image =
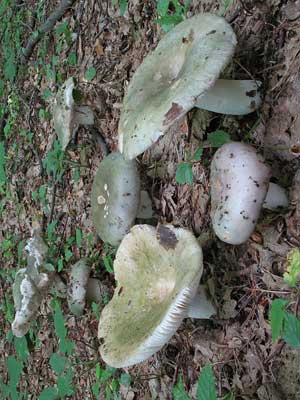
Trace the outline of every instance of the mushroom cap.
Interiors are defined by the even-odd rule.
[[[61,87],[58,91],[55,104],[53,110],[53,116],[54,128],[57,134],[63,150],[65,150],[70,140],[75,126],[74,119],[74,109],[75,103],[73,97],[73,90],[75,85],[73,76],[65,81]]]
[[[98,234],[104,242],[108,242],[112,245],[118,245],[124,236],[129,230],[132,225],[137,214],[140,198],[140,179],[138,174],[136,162],[134,160],[130,161],[126,161],[120,153],[116,152],[109,155],[100,163],[93,182],[91,197],[92,213],[93,223]]]
[[[124,238],[119,247],[114,264],[115,276],[117,284],[113,298],[103,310],[99,324],[98,336],[101,342],[100,351],[102,357],[108,365],[119,368],[129,366],[143,361],[159,350],[171,337],[175,333],[182,321],[187,316],[188,308],[197,290],[203,267],[201,248],[192,233],[180,228],[175,228],[171,225],[160,225],[158,229],[148,225],[135,225]]]
[[[214,155],[211,166],[211,215],[213,227],[216,234],[222,241],[232,244],[240,244],[246,241],[252,233],[255,227],[260,211],[268,190],[270,175],[270,167],[265,164],[263,157],[258,154],[255,149],[246,144],[235,142],[231,142],[222,146]]]
[[[68,286],[68,291],[67,295],[68,305],[70,310],[74,315],[78,316],[82,315],[85,305],[86,300],[86,296],[90,272],[90,267],[88,263],[88,260],[84,258],[80,260],[74,264],[71,270],[70,277],[70,282]]]
[[[232,56],[236,43],[236,37],[230,25],[221,17],[207,13],[197,15],[179,24],[165,35],[156,48],[143,62],[136,71],[132,79],[125,97],[119,124],[119,149],[124,155],[125,159],[132,159],[142,153],[158,139],[168,128],[175,121],[195,106],[197,99],[205,93],[214,83]]]

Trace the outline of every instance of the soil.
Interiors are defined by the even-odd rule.
[[[227,117],[193,110],[169,130],[163,139],[139,158],[143,189],[149,192],[159,223],[167,222],[190,229],[196,234],[209,239],[204,241],[204,274],[202,279],[218,311],[218,316],[207,321],[185,320],[178,331],[164,348],[144,363],[124,370],[132,376],[131,388],[121,387],[121,399],[171,399],[173,386],[181,375],[186,390],[192,399],[196,398],[197,380],[202,367],[208,362],[212,364],[220,397],[233,390],[237,399],[275,400],[280,399],[300,400],[299,351],[291,349],[281,341],[272,343],[268,308],[275,297],[291,299],[291,289],[284,284],[283,275],[288,251],[300,244],[300,1],[267,0],[263,1],[231,0],[225,16],[237,34],[238,46],[228,72],[234,79],[259,79],[262,83],[262,107],[256,112],[244,117]],[[55,192],[50,188],[46,197],[53,206],[52,215],[45,213],[41,203],[33,200],[32,193],[47,182],[47,176],[41,173],[40,166],[56,137],[51,119],[39,119],[38,114],[41,107],[50,112],[53,105],[43,99],[42,91],[47,88],[55,95],[59,85],[44,78],[40,81],[34,65],[38,54],[36,48],[27,64],[28,78],[18,81],[21,104],[16,131],[9,144],[7,168],[12,195],[6,200],[1,222],[0,241],[8,234],[20,241],[29,239],[33,220],[38,221],[45,227],[51,219],[57,220],[62,245],[78,228],[93,235],[95,248],[103,253],[107,250],[97,238],[91,221],[90,196],[92,181],[104,153],[88,129],[81,128],[78,134],[78,144],[67,150],[70,161],[88,166],[80,169],[80,178],[75,181],[72,167],[67,169]],[[77,36],[70,49],[64,48],[60,56],[59,70],[64,80],[71,76],[75,77],[84,96],[84,103],[91,106],[95,114],[95,125],[103,136],[110,151],[116,150],[118,122],[124,94],[135,71],[145,57],[157,44],[163,33],[156,21],[156,0],[130,1],[124,16],[120,16],[118,7],[113,7],[110,1],[78,0],[64,17]],[[214,150],[208,147],[204,150],[202,161],[193,165],[194,185],[180,185],[174,180],[177,163],[184,160],[188,151],[192,152],[216,129],[226,130],[233,140],[244,141],[256,147],[272,166],[273,181],[282,184],[290,193],[290,208],[284,213],[263,212],[252,237],[244,245],[234,246],[225,244],[210,235],[210,203],[209,166]],[[83,318],[73,318],[64,305],[64,313],[78,360],[75,383],[77,390],[71,399],[93,399],[92,386],[95,374],[85,366],[89,360],[96,360],[105,368],[97,349],[97,319],[89,307]],[[49,296],[42,304],[36,330],[41,346],[30,349],[28,373],[22,376],[21,388],[29,391],[31,399],[36,399],[44,387],[54,384],[55,378],[48,361],[56,346]],[[14,354],[13,345],[6,340],[11,325],[0,313],[2,333],[0,337],[0,371],[8,354]],[[188,16],[203,12],[221,13],[222,7],[217,0],[191,0]],[[115,283],[112,275],[107,273],[102,263],[93,262],[93,275],[102,279],[111,297]],[[91,255],[89,248],[79,250],[73,245],[73,256],[60,275],[67,281],[70,267],[78,258]],[[46,41],[47,51],[46,62],[50,62],[55,52],[57,37],[51,32]],[[1,269],[18,269],[18,257],[16,252],[10,261],[2,257]],[[11,294],[11,282],[1,280],[0,299]],[[65,62],[71,50],[77,53],[77,64],[72,66]],[[86,81],[86,71],[91,65],[96,68],[96,77],[91,81]],[[56,2],[45,1],[46,16],[57,6]],[[33,133],[32,145],[20,135],[21,130]],[[29,7],[36,8],[35,2],[31,1]]]

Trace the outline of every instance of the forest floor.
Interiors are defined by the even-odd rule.
[[[273,181],[281,184],[290,193],[290,208],[283,213],[263,212],[254,233],[245,244],[238,246],[227,245],[214,237],[205,242],[203,280],[218,311],[217,317],[204,321],[186,319],[167,345],[147,361],[121,371],[110,371],[104,379],[105,364],[98,353],[97,332],[98,318],[104,305],[89,307],[81,318],[74,318],[63,301],[62,308],[69,339],[75,347],[69,358],[74,372],[65,396],[72,399],[106,399],[118,395],[122,400],[175,399],[173,389],[180,381],[191,399],[196,399],[198,375],[207,363],[212,364],[219,399],[232,392],[228,399],[300,400],[300,352],[290,347],[281,339],[273,344],[269,317],[270,305],[276,297],[290,301],[289,309],[297,314],[299,301],[296,290],[289,287],[283,279],[288,251],[300,245],[300,2],[288,0],[231,0],[224,14],[237,35],[238,45],[228,73],[235,79],[256,79],[262,82],[262,106],[258,111],[244,117],[231,117],[193,111],[183,118],[159,144],[139,158],[143,189],[148,191],[159,222],[166,222],[192,230],[198,236],[208,234],[210,225],[210,205],[209,166],[215,149],[206,148],[201,161],[193,165],[194,183],[180,185],[175,178],[176,167],[207,138],[208,133],[222,128],[234,140],[250,143],[261,152],[272,167]],[[91,106],[95,114],[95,125],[102,135],[110,151],[116,150],[119,115],[127,86],[136,69],[164,34],[157,20],[157,1],[130,1],[124,15],[120,16],[119,6],[113,6],[110,0],[78,0],[47,35],[40,40],[18,74],[2,89],[0,126],[5,155],[4,169],[7,181],[1,190],[0,267],[0,383],[7,384],[12,380],[7,363],[8,357],[24,358],[16,390],[25,398],[38,399],[42,391],[57,384],[57,375],[48,361],[58,348],[58,340],[53,321],[53,303],[50,295],[42,304],[36,323],[20,349],[10,333],[13,316],[12,297],[12,283],[16,270],[25,263],[23,247],[30,236],[33,221],[38,221],[46,234],[52,226],[55,231],[56,251],[53,255],[53,264],[61,269],[60,276],[67,282],[70,268],[79,258],[87,256],[93,261],[93,275],[101,280],[107,289],[106,300],[112,296],[115,283],[113,274],[108,272],[103,260],[112,257],[110,250],[97,239],[91,220],[90,195],[93,178],[104,153],[89,129],[80,128],[77,144],[69,147],[59,162],[60,153],[52,150],[56,137],[51,116],[54,98],[61,83],[71,76],[75,77],[85,103]],[[58,5],[57,1],[30,1],[26,2],[26,17],[22,13],[20,43],[24,48],[29,36]],[[224,2],[192,0],[188,12],[188,17],[204,12],[222,13]],[[17,11],[22,11],[25,3],[17,2]],[[2,45],[1,57],[7,56]],[[53,174],[58,177],[54,183]]]

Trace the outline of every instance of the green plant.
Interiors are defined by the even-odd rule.
[[[158,0],[157,7],[157,13],[159,18],[156,21],[162,28],[164,32],[166,32],[173,28],[177,24],[183,21],[187,16],[187,12],[190,5],[190,0],[186,0],[183,7],[178,0]],[[173,9],[173,11],[170,10]]]
[[[230,142],[230,137],[228,133],[221,130],[217,130],[209,134],[208,137],[207,143],[199,147],[193,155],[187,154],[187,161],[178,164],[176,171],[176,175],[175,177],[176,181],[180,184],[184,184],[186,183],[193,184],[193,173],[192,168],[194,163],[201,161],[203,153],[204,147],[208,147],[219,148],[224,144]]]
[[[121,16],[124,15],[125,12],[128,5],[128,0],[113,0],[112,2],[114,6],[118,6],[119,7],[119,11]]]
[[[104,391],[106,400],[110,400],[111,399],[116,400],[120,399],[118,392],[121,384],[126,387],[130,386],[131,380],[131,376],[126,373],[119,374],[121,373],[115,368],[107,366],[104,370],[98,362],[95,369],[96,381],[92,388],[94,396],[98,399],[104,399],[101,396],[101,389]]]
[[[198,378],[197,387],[197,400],[217,400],[216,388],[215,381],[212,368],[210,364],[206,364],[202,370]],[[173,389],[173,400],[190,400],[190,398],[186,392],[184,388],[182,378],[180,375],[178,382]],[[234,394],[230,391],[222,400],[234,400]]]
[[[276,341],[282,336],[287,344],[294,348],[300,348],[300,318],[287,310],[290,306],[294,299],[288,300],[278,298],[272,301],[270,312],[270,321],[272,332],[272,340]],[[300,281],[300,249],[296,248],[288,252],[287,258],[286,271],[284,274],[284,279],[287,284],[294,289],[294,297],[298,300],[300,293],[300,289],[299,285]]]
[[[56,335],[59,341],[58,351],[52,354],[49,361],[52,370],[57,377],[55,386],[51,387],[47,387],[40,393],[39,400],[45,400],[61,398],[73,395],[75,391],[75,387],[73,383],[74,371],[74,362],[71,356],[75,345],[67,338],[68,331],[65,325],[64,318],[61,309],[60,304],[56,299],[52,303],[54,310],[54,326]]]

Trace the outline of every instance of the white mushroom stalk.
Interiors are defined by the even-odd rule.
[[[58,91],[53,109],[53,119],[54,127],[63,150],[65,150],[71,139],[73,134],[80,125],[84,125],[85,126],[94,124],[94,114],[90,107],[76,105],[73,96],[73,91],[75,87],[74,77],[71,77],[66,81]]]
[[[267,196],[271,174],[271,170],[269,166],[265,164],[263,157],[257,154],[256,150],[247,144],[235,142],[231,142],[224,145],[216,152],[213,158],[211,166],[211,213],[213,228],[216,234],[222,241],[232,244],[240,244],[248,240],[254,229],[264,202],[269,206],[268,208],[275,209],[281,206],[287,206],[287,198],[284,194],[284,191],[276,185],[270,185],[270,192]]]
[[[289,200],[288,197],[286,190],[277,184],[270,182],[269,185],[267,194],[263,204],[263,207],[270,210],[275,211],[280,209],[284,209],[288,208],[289,204]]]
[[[252,112],[259,108],[261,102],[261,98],[259,92],[259,88],[262,82],[250,80],[229,80],[219,79],[215,82],[214,86],[197,99],[195,106],[199,108],[218,113],[236,115],[244,115]]]
[[[82,259],[75,263],[72,267],[70,275],[70,283],[69,281],[67,296],[69,308],[72,313],[77,316],[82,315],[85,305],[86,299],[86,295],[90,272],[90,266],[87,259]]]
[[[205,286],[203,285],[199,285],[197,292],[188,308],[188,315],[186,315],[190,318],[199,319],[207,319],[211,318],[215,313],[216,315],[216,310],[214,306],[210,300],[208,298],[206,294]]]
[[[201,248],[192,233],[180,228],[175,228],[170,225],[160,225],[157,230],[153,227],[148,225],[135,225],[122,241],[118,249],[114,265],[117,286],[113,297],[109,304],[103,309],[99,326],[98,336],[101,344],[100,349],[101,356],[108,365],[119,368],[129,366],[145,360],[160,349],[172,336],[188,313],[188,308],[196,293],[203,268]]]

